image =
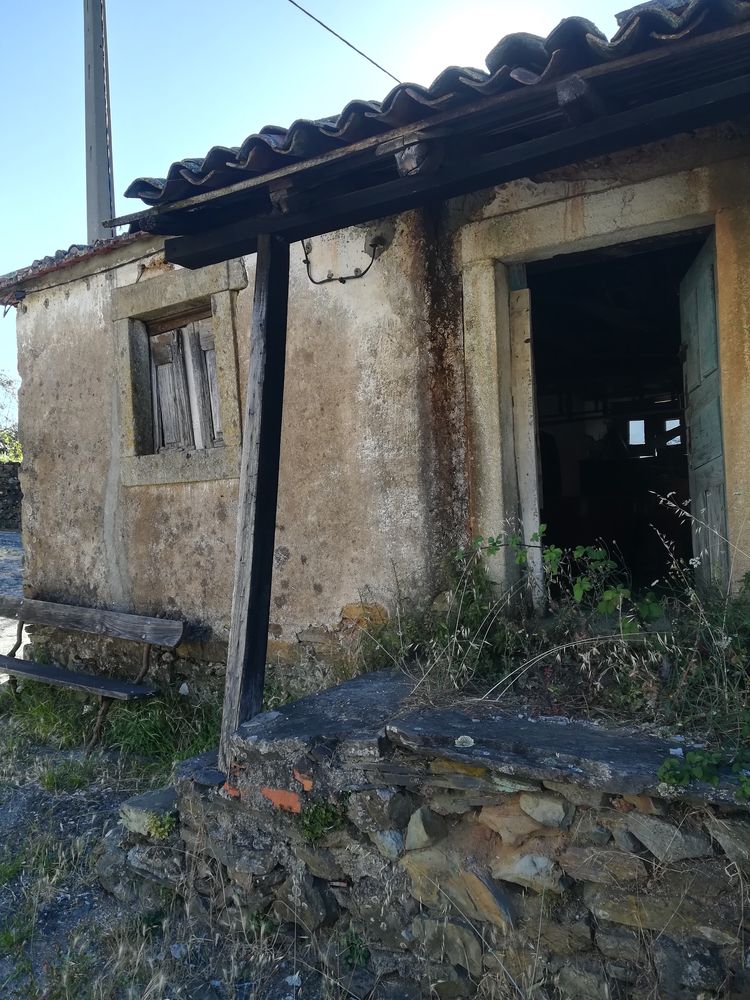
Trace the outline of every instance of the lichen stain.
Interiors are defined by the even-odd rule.
[[[420,273],[413,276],[415,287],[424,287],[427,338],[425,357],[427,393],[420,393],[420,407],[424,438],[430,444],[422,453],[422,476],[428,488],[430,548],[434,553],[444,553],[464,538],[468,522],[468,497],[464,430],[465,426],[462,297],[461,281],[453,261],[453,242],[444,205],[428,205],[415,214],[416,251],[413,258]]]

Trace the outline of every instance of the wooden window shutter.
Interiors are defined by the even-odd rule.
[[[186,375],[184,354],[179,330],[172,330],[149,337],[152,368],[152,392],[154,413],[155,451],[173,448],[194,447],[194,439]]]
[[[213,334],[210,329],[210,320],[198,320],[187,325],[184,331],[184,338],[189,392],[193,416],[193,427],[197,448],[208,448],[223,444],[219,413],[218,388],[216,377],[215,351]]]
[[[206,324],[201,324],[200,335],[200,346],[203,353],[209,395],[214,445],[222,445],[223,441],[219,401],[219,392],[214,334]]]

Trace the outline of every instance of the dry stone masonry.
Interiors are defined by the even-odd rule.
[[[453,710],[408,709],[409,683],[396,674],[373,674],[257,717],[235,736],[231,774],[220,773],[211,754],[186,763],[177,772],[176,795],[141,799],[123,808],[121,829],[107,839],[98,863],[101,880],[122,894],[137,878],[178,889],[195,921],[238,930],[265,921],[303,947],[357,998],[529,997],[565,1000],[750,997],[746,965],[744,880],[750,865],[750,818],[746,807],[735,803],[732,783],[674,789],[658,783],[657,768],[678,743],[566,720],[537,720],[505,714],[481,704]]]
[[[21,526],[21,512],[22,494],[19,479],[20,463],[12,462],[0,462],[0,530],[18,530]]]

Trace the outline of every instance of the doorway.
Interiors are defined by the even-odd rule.
[[[668,503],[687,507],[691,499],[690,432],[695,440],[696,426],[686,406],[685,361],[693,346],[686,338],[686,278],[699,266],[707,232],[692,232],[661,242],[636,243],[527,265],[526,279],[530,292],[537,417],[540,520],[547,525],[547,541],[565,548],[604,542],[630,571],[635,586],[648,587],[664,577],[670,558],[663,539],[669,540],[677,557],[688,561],[701,538],[691,538],[691,522],[678,516]],[[698,302],[705,313],[709,291],[704,288]]]

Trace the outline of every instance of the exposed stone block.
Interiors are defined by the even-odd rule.
[[[612,833],[600,820],[599,816],[591,809],[578,810],[570,828],[571,843],[576,846],[595,846],[600,847],[610,842],[612,838]]]
[[[496,793],[463,793],[455,791],[447,791],[434,793],[429,789],[427,801],[433,811],[441,815],[463,815],[477,808],[495,805],[498,797]]]
[[[711,835],[720,845],[727,857],[741,868],[750,868],[750,819],[735,817],[712,816],[707,823],[707,827]]]
[[[514,909],[512,896],[497,885],[488,874],[479,869],[473,870],[468,867],[471,862],[449,850],[434,847],[408,853],[399,861],[411,879],[411,892],[417,900],[429,906],[444,906],[451,904],[456,907],[456,912],[465,918],[474,921],[486,921],[504,930],[514,925]]]
[[[733,945],[738,941],[738,922],[732,920],[724,913],[686,895],[659,895],[657,889],[650,893],[631,893],[624,889],[605,888],[589,883],[584,886],[584,901],[598,920],[622,924],[631,927],[662,931],[668,927],[672,935],[702,936],[715,943]]]
[[[279,887],[272,909],[273,916],[282,923],[291,923],[296,925],[303,931],[312,932],[325,923],[331,922],[335,916],[334,902],[311,879],[290,877]]]
[[[586,962],[571,962],[565,964],[557,974],[555,981],[561,1000],[612,1000],[612,996],[603,965]]]
[[[479,938],[469,925],[462,921],[448,918],[437,919],[421,915],[413,919],[411,927],[415,939],[424,949],[427,954],[441,961],[447,960],[451,965],[459,966],[467,970],[472,977],[479,978],[482,972],[482,948]]]
[[[413,799],[405,792],[389,788],[379,788],[351,793],[347,798],[347,815],[354,825],[366,832],[372,832],[387,827],[401,830],[405,828],[414,808]]]
[[[559,857],[560,866],[571,877],[580,881],[619,885],[625,883],[642,880],[648,877],[649,872],[644,862],[634,855],[615,850],[610,850],[593,847],[569,847]]]
[[[664,862],[674,862],[689,858],[699,858],[712,854],[711,842],[704,836],[685,827],[679,827],[664,819],[635,812],[627,813],[626,822],[627,828],[655,857]]]
[[[330,850],[316,847],[306,844],[295,844],[294,853],[305,865],[310,874],[327,881],[339,881],[345,878],[343,870]]]
[[[681,1000],[687,990],[690,995],[699,995],[701,991],[708,991],[714,995],[726,983],[726,971],[717,948],[705,942],[691,940],[681,944],[666,936],[662,935],[655,941],[651,952],[659,981],[659,995],[666,1000]]]
[[[376,831],[368,834],[371,841],[383,857],[390,861],[397,861],[403,852],[404,848],[404,838],[400,831],[392,830],[385,830],[381,831]]]
[[[595,944],[599,951],[608,959],[636,964],[641,960],[644,941],[642,934],[637,931],[614,924],[602,923],[597,924],[595,932]]]
[[[376,985],[377,979],[372,970],[364,967],[349,970],[338,968],[336,977],[338,986],[345,997],[351,997],[357,1000],[369,1000]]]
[[[444,838],[447,833],[447,825],[444,819],[437,814],[432,812],[428,807],[422,806],[413,813],[409,821],[406,834],[405,845],[406,850],[416,850],[432,846]]]
[[[664,815],[666,811],[666,807],[664,803],[648,795],[640,794],[626,794],[621,795],[623,800],[640,812],[652,815]]]
[[[605,806],[610,798],[607,794],[597,789],[555,781],[543,781],[544,787],[561,795],[575,806],[599,808]]]
[[[491,864],[491,872],[494,878],[532,889],[537,892],[548,891],[558,894],[563,891],[562,879],[563,875],[559,866],[551,857],[536,853],[527,853],[522,847],[511,853],[505,853]]]
[[[576,809],[567,801],[560,796],[551,794],[527,792],[521,794],[519,800],[520,808],[529,816],[544,826],[560,828],[565,828],[569,827]]]
[[[416,982],[410,982],[401,978],[393,980],[382,980],[378,982],[372,996],[372,1000],[421,1000],[422,994],[420,987]]]
[[[180,884],[184,876],[183,855],[181,851],[170,848],[164,848],[147,844],[137,844],[127,852],[127,861],[129,866],[143,876],[159,885],[167,887],[175,887]]]
[[[512,797],[498,805],[483,807],[478,816],[478,822],[497,833],[501,838],[504,845],[515,846],[520,844],[531,835],[547,829],[544,825],[526,813],[521,807],[517,797]]]
[[[363,936],[368,943],[375,943],[397,954],[404,951],[407,946],[404,930],[413,912],[419,907],[410,897],[404,898],[397,894],[391,898],[370,894],[366,897],[354,890],[347,899],[348,908],[356,921],[363,929]]]
[[[477,990],[476,985],[463,970],[448,965],[437,967],[431,966],[429,970],[429,983],[425,984],[429,989],[429,996],[434,997],[438,1000],[462,1000],[475,996]]]
[[[142,836],[160,838],[174,822],[177,814],[177,794],[172,786],[150,791],[130,798],[120,804],[120,819],[126,829]]]
[[[644,848],[640,841],[628,830],[623,826],[615,826],[612,831],[612,835],[616,845],[620,850],[632,853],[638,853],[643,852]]]

